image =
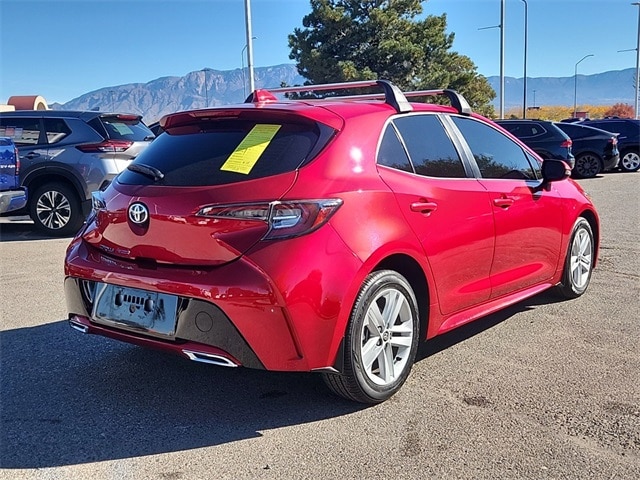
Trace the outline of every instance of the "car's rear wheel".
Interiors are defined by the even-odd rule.
[[[364,282],[354,305],[345,337],[345,355],[344,370],[342,374],[323,374],[324,381],[334,393],[354,401],[371,404],[379,403],[387,399],[397,392],[407,379],[415,359],[418,343],[419,321],[417,303],[414,292],[406,279],[396,271],[384,270],[371,273]]]
[[[573,171],[579,178],[593,178],[601,172],[602,167],[602,163],[598,155],[591,153],[584,153],[577,156],[575,160],[575,165]]]
[[[634,172],[640,170],[640,153],[637,151],[630,150],[622,153],[619,164],[620,169],[625,172]]]
[[[82,214],[80,202],[75,192],[64,183],[49,183],[38,187],[30,198],[30,215],[37,229],[48,235],[57,236],[66,236],[74,234],[82,225],[84,219]]]
[[[565,261],[563,276],[561,285],[559,285],[559,290],[562,295],[567,298],[576,298],[583,294],[587,289],[590,282],[595,260],[595,247],[594,236],[590,225],[585,218],[581,217],[575,222]]]

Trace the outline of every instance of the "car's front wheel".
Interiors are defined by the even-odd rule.
[[[640,170],[640,153],[637,151],[630,150],[622,153],[619,164],[620,169],[625,172],[634,172]]]
[[[575,165],[573,171],[578,178],[592,178],[600,173],[602,166],[599,156],[592,153],[584,153],[577,156],[575,160]]]
[[[79,199],[75,192],[69,187],[62,183],[55,182],[46,184],[38,187],[34,192],[32,197],[30,193],[30,216],[38,230],[48,235],[57,236],[65,236],[72,235],[78,231],[84,220]]]
[[[574,226],[565,261],[562,281],[559,286],[559,290],[562,295],[567,298],[575,298],[581,295],[586,291],[590,281],[595,261],[595,242],[593,233],[589,222],[581,216],[576,222]]]
[[[363,283],[352,311],[345,338],[345,359],[343,374],[323,374],[324,381],[334,393],[354,401],[371,404],[379,403],[387,399],[397,392],[407,379],[415,359],[418,343],[419,321],[417,303],[414,293],[408,281],[399,273],[389,270],[383,270],[370,274]]]

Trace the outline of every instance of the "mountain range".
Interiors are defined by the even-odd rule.
[[[134,113],[142,115],[147,124],[153,123],[169,112],[229,104],[242,102],[248,94],[245,69],[223,70],[205,69],[191,72],[181,77],[163,77],[144,83],[137,83],[106,87],[90,92],[63,104],[53,104],[50,108],[70,110],[92,110]],[[612,105],[616,103],[633,104],[635,68],[616,71],[611,71],[593,75],[582,75],[567,77],[551,77],[527,78],[527,106],[572,106],[574,102],[574,89],[577,84],[577,105]],[[304,82],[293,63],[274,66],[256,68],[254,72],[256,88],[278,87],[283,84],[298,85]],[[505,110],[523,106],[523,78],[505,77]],[[497,110],[500,78],[496,75],[486,78],[498,95],[493,103]]]

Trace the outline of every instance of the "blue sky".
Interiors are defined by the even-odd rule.
[[[242,53],[246,43],[244,0],[0,0],[0,104],[13,95],[41,94],[50,103],[68,101],[92,90],[128,83],[147,82],[163,76],[180,76],[206,67],[221,70],[240,68],[243,62]],[[586,55],[594,54],[579,64],[578,74],[592,74],[635,67],[635,51],[617,52],[636,48],[638,31],[638,7],[630,5],[634,0],[527,0],[529,15],[528,77],[573,77],[576,62]],[[447,14],[449,32],[455,32],[454,50],[471,58],[482,75],[499,75],[499,28],[480,30],[500,23],[500,0],[430,0],[423,3],[425,14]],[[290,63],[287,35],[302,24],[302,17],[310,11],[309,0],[251,0],[254,58],[255,67]],[[522,0],[506,0],[505,40],[505,76],[523,77],[524,4]]]

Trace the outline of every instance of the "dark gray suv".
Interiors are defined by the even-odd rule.
[[[105,188],[154,138],[153,134],[141,120],[141,116],[98,112],[88,112],[39,110],[6,112],[0,113],[0,136],[11,138],[18,147],[21,161],[20,181],[22,186],[28,187],[29,195],[27,207],[20,213],[29,215],[38,229],[50,235],[63,236],[73,234],[79,229],[91,207],[91,192]]]

